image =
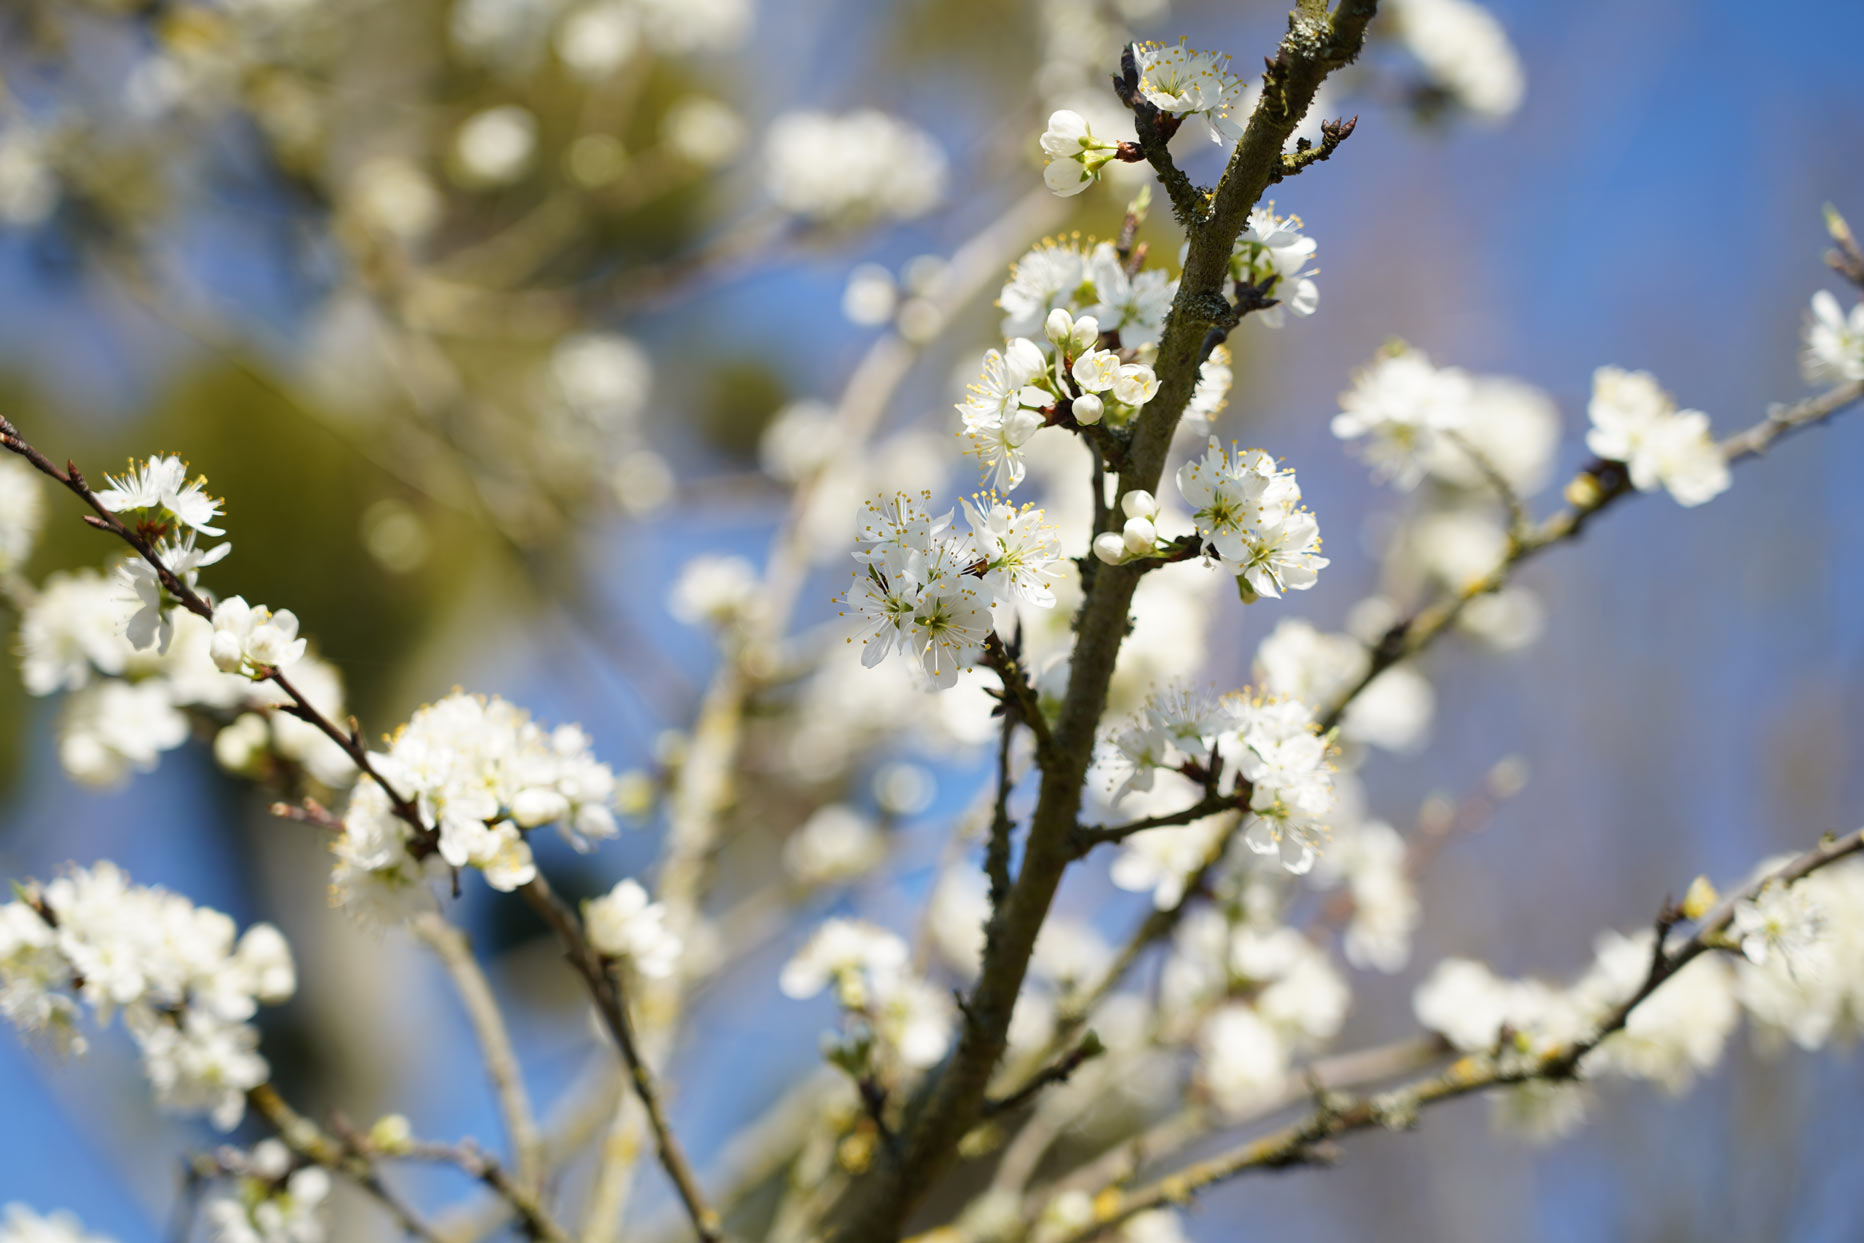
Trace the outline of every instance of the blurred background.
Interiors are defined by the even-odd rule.
[[[1110,9],[1024,0],[779,0],[600,6],[544,0],[249,0],[221,5],[14,0],[0,16],[0,402],[31,440],[97,477],[130,455],[178,451],[226,498],[234,557],[216,572],[220,589],[296,610],[372,734],[459,685],[589,729],[603,760],[658,790],[721,658],[715,631],[675,615],[680,567],[706,552],[763,564],[813,423],[783,446],[763,434],[781,410],[837,401],[862,366],[903,368],[878,402],[873,477],[952,494],[971,479],[951,448],[953,394],[998,335],[991,301],[1006,264],[1046,231],[1114,232],[1132,180],[1065,201],[1042,197],[1033,140],[1051,106],[1108,107],[1118,30],[1231,51],[1246,72],[1284,29],[1280,4],[1158,0]],[[1379,538],[1400,506],[1327,431],[1351,372],[1397,336],[1444,362],[1530,381],[1560,408],[1559,480],[1584,461],[1585,400],[1597,365],[1647,369],[1727,434],[1805,392],[1795,358],[1808,297],[1824,287],[1822,203],[1864,219],[1864,8],[1841,0],[1494,3],[1527,82],[1518,110],[1499,119],[1448,115],[1385,44],[1327,100],[1359,128],[1334,160],[1275,191],[1319,242],[1319,314],[1234,340],[1236,386],[1219,431],[1295,464],[1334,566],[1286,611],[1333,630],[1380,579]],[[1526,572],[1545,614],[1538,640],[1508,655],[1454,639],[1428,661],[1437,701],[1429,743],[1362,769],[1372,810],[1404,828],[1433,795],[1457,798],[1507,755],[1526,762],[1526,789],[1435,860],[1421,883],[1426,918],[1406,972],[1360,977],[1342,1048],[1410,1033],[1410,988],[1443,955],[1474,952],[1505,972],[1573,974],[1600,928],[1637,928],[1699,871],[1721,879],[1859,818],[1864,732],[1864,420],[1840,420],[1740,469],[1730,492],[1698,511],[1653,496],[1625,504]],[[1354,1138],[1340,1168],[1236,1183],[1188,1215],[1193,1238],[1419,1239],[1852,1239],[1864,1232],[1853,1154],[1864,1137],[1864,1070],[1848,1052],[1767,1056],[1746,1042],[1687,1098],[1614,1084],[1587,1130],[1543,1148],[1495,1135],[1474,1101],[1432,1113],[1418,1134]],[[0,678],[0,874],[18,878],[104,858],[237,917],[278,921],[300,954],[301,996],[267,1027],[267,1055],[302,1100],[361,1118],[400,1108],[428,1135],[498,1133],[470,1035],[438,970],[407,940],[361,933],[326,909],[323,847],[192,745],[108,791],[74,784],[57,760],[57,707]],[[898,730],[806,765],[809,791],[879,818],[898,843],[893,864],[849,890],[801,896],[796,917],[735,908],[809,803],[778,781],[755,816],[737,816],[719,887],[732,966],[703,990],[671,1065],[680,1123],[703,1168],[734,1128],[815,1064],[826,1010],[781,999],[775,970],[824,913],[886,914],[927,896],[952,822],[989,779],[988,726],[959,711],[933,738]],[[156,1115],[122,1045],[62,1066],[0,1039],[0,1199],[79,1208],[89,1227],[127,1241],[162,1237],[182,1154],[211,1137]],[[539,927],[471,885],[460,908],[513,1015],[536,1097],[549,1102],[605,1056]],[[945,165],[926,193],[822,205],[819,187],[785,187],[766,137],[782,114],[879,108],[930,135]],[[543,853],[558,887],[581,896],[652,867],[664,815],[644,792],[639,828],[591,857]],[[847,531],[827,523],[786,634],[820,637],[846,573]],[[1213,681],[1240,684],[1265,622],[1219,607],[1203,635]],[[100,562],[106,550],[57,497],[28,575]],[[1064,893],[1064,907],[1117,937],[1145,908],[1092,867]],[[940,261],[1005,218],[974,292]],[[424,1205],[463,1195],[463,1181],[439,1173],[410,1183]],[[1156,212],[1143,236],[1175,253],[1171,220]],[[1181,142],[1195,173],[1214,178],[1215,151]],[[667,1200],[651,1174],[638,1194],[647,1219]]]

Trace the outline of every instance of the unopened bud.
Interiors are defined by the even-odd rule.
[[[1074,322],[1068,311],[1063,308],[1055,308],[1049,314],[1045,322],[1045,334],[1050,341],[1059,345],[1066,345],[1072,338]]]
[[[1691,883],[1686,893],[1681,909],[1685,917],[1691,920],[1700,920],[1711,911],[1719,900],[1719,896],[1715,888],[1706,876],[1699,875]]]
[[[1563,496],[1569,504],[1580,510],[1589,510],[1597,506],[1602,498],[1603,492],[1597,477],[1589,473],[1582,473],[1568,483],[1563,492]]]
[[[1159,512],[1159,505],[1155,497],[1148,491],[1141,489],[1127,491],[1121,498],[1120,505],[1123,513],[1129,518],[1142,518],[1155,519]]]
[[[1081,425],[1092,425],[1100,422],[1104,414],[1104,403],[1102,398],[1092,393],[1085,393],[1073,399],[1071,408],[1074,419]]]
[[[1157,541],[1157,535],[1155,526],[1151,519],[1146,517],[1132,517],[1125,523],[1122,533],[1123,542],[1127,551],[1135,556],[1146,555],[1154,551]]]
[[[1074,351],[1078,353],[1093,349],[1097,346],[1101,332],[1097,319],[1092,316],[1083,316],[1073,322],[1072,343]]]
[[[1121,533],[1105,532],[1096,536],[1092,545],[1092,551],[1099,560],[1110,565],[1117,565],[1126,558],[1126,545]]]

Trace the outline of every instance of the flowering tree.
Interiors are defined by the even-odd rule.
[[[637,1168],[652,1165],[681,1211],[647,1237],[1170,1241],[1200,1191],[1252,1172],[1328,1162],[1354,1131],[1412,1128],[1429,1105],[1486,1093],[1507,1127],[1553,1135],[1580,1123],[1590,1096],[1628,1078],[1679,1090],[1717,1065],[1740,1020],[1814,1049],[1864,1022],[1864,832],[1806,832],[1803,850],[1721,880],[1698,874],[1561,981],[1505,978],[1474,955],[1436,963],[1414,991],[1416,1031],[1362,1049],[1337,1047],[1359,978],[1404,970],[1423,914],[1413,884],[1435,850],[1522,786],[1519,763],[1499,763],[1470,807],[1410,836],[1371,815],[1359,771],[1370,749],[1408,750],[1434,710],[1419,657],[1458,630],[1507,651],[1532,643],[1544,609],[1514,574],[1648,492],[1697,508],[1731,487],[1733,470],[1864,398],[1864,304],[1813,295],[1801,367],[1815,394],[1719,429],[1643,371],[1595,371],[1583,468],[1544,506],[1560,424],[1548,398],[1514,379],[1471,374],[1395,341],[1343,382],[1333,436],[1412,506],[1386,543],[1383,588],[1336,634],[1296,612],[1330,567],[1296,465],[1216,435],[1235,379],[1234,334],[1298,334],[1321,304],[1315,241],[1283,206],[1354,136],[1356,118],[1322,119],[1316,100],[1398,61],[1407,105],[1429,119],[1506,117],[1523,90],[1506,36],[1468,0],[1300,2],[1258,80],[1220,54],[1134,41],[1094,5],[1092,39],[1056,18],[1047,126],[1020,154],[1030,190],[956,252],[908,277],[857,270],[844,302],[855,322],[886,326],[833,407],[790,405],[761,434],[764,469],[788,494],[767,563],[705,555],[680,571],[672,610],[716,636],[719,668],[655,774],[614,772],[596,739],[497,697],[454,691],[379,739],[346,710],[354,681],[287,609],[249,601],[228,536],[241,503],[162,452],[96,475],[65,459],[59,427],[0,416],[0,558],[27,692],[59,700],[57,759],[74,780],[112,786],[200,739],[225,775],[263,790],[275,816],[328,843],[330,916],[427,946],[453,981],[499,1104],[499,1138],[436,1139],[393,1110],[365,1123],[292,1104],[263,1048],[261,1010],[292,999],[299,980],[287,939],[90,860],[16,885],[0,916],[0,1011],[49,1057],[82,1058],[120,1022],[157,1104],[240,1136],[190,1157],[174,1237],[313,1243],[344,1194],[375,1202],[363,1226],[423,1238],[620,1239]],[[742,30],[741,0],[599,0],[563,11],[467,0],[448,9],[455,49],[532,103],[573,82],[589,113],[566,140],[518,101],[471,109],[436,150],[376,151],[330,171],[323,149],[353,104],[322,77],[382,16],[279,0],[155,6],[161,49],[141,57],[124,93],[141,134],[187,135],[235,113],[254,122],[348,272],[318,347],[326,387],[381,380],[401,391],[388,435],[433,457],[522,551],[550,544],[599,482],[635,513],[665,504],[679,481],[639,428],[654,365],[642,346],[599,325],[615,297],[644,303],[767,247],[824,242],[932,208],[951,170],[931,136],[883,112],[790,112],[768,126],[766,204],[690,256],[560,276],[599,244],[611,202],[669,196],[731,160],[745,136],[737,113],[697,92],[674,99],[645,153],[621,142],[628,67],[681,66]],[[938,881],[911,919],[815,918],[776,980],[783,996],[833,1002],[822,1062],[719,1155],[695,1152],[666,1072],[689,1005],[797,899],[831,895],[896,861],[895,836],[833,792],[849,769],[910,737],[990,752],[990,779],[939,836]],[[604,1038],[595,1080],[542,1116],[510,1022],[458,915],[477,888],[542,924]],[[22,229],[88,211],[117,278],[150,289],[134,196],[96,180],[111,127],[34,121],[23,106],[0,136],[0,214]],[[1002,325],[948,423],[979,474],[974,492],[926,486],[917,442],[900,455],[870,445],[893,394],[974,294],[997,288]],[[570,898],[551,882],[562,845],[600,861],[629,818],[665,821],[659,865]],[[1260,638],[1248,687],[1209,686],[1194,620],[1232,586]],[[1120,941],[1055,909],[1063,882],[1098,869],[1147,907]],[[735,832],[781,819],[780,872],[723,901]],[[86,566],[27,576],[36,539],[62,505],[96,532]],[[831,635],[794,624],[812,565],[825,550],[853,560]],[[1069,198],[1115,193],[1129,196],[1116,237],[1040,236]],[[93,1239],[72,1216],[16,1203],[0,1222],[3,1243]],[[515,343],[539,357],[528,395],[478,377],[478,343]],[[403,1189],[414,1165],[448,1167],[479,1185],[463,1202],[434,1209]],[[517,211],[493,201],[559,145],[565,173]],[[1171,144],[1185,126],[1223,158],[1215,185],[1197,185]],[[880,785],[889,812],[924,807],[923,769],[895,765]],[[1831,211],[1836,274],[1864,290],[1864,252]],[[402,556],[418,535],[394,512],[371,524],[380,556]],[[100,3],[75,38],[146,19]]]

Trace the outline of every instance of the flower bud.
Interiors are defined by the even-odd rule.
[[[1096,536],[1092,545],[1093,554],[1103,562],[1110,565],[1118,564],[1125,559],[1126,553],[1125,541],[1120,533],[1105,532]]]
[[[1156,499],[1150,492],[1140,489],[1126,491],[1119,501],[1123,513],[1129,518],[1140,518],[1155,519],[1159,511],[1159,505]]]
[[[1050,341],[1059,345],[1064,345],[1072,339],[1074,323],[1067,309],[1058,307],[1050,311],[1045,322],[1045,334]]]
[[[1124,546],[1129,553],[1136,556],[1149,554],[1155,550],[1157,539],[1156,528],[1151,519],[1146,517],[1130,517],[1123,527],[1122,536]]]
[[[1072,343],[1075,352],[1082,352],[1096,348],[1100,335],[1100,329],[1097,319],[1092,316],[1082,316],[1074,321]]]
[[[1100,397],[1092,393],[1084,393],[1072,400],[1072,414],[1076,421],[1083,425],[1092,425],[1100,422],[1104,414],[1104,402]]]

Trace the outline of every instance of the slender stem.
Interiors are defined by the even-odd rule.
[[[723,1237],[720,1219],[708,1203],[690,1163],[667,1122],[658,1082],[642,1055],[632,1018],[614,972],[588,941],[578,915],[538,876],[517,890],[559,938],[573,967],[583,976],[599,1012],[628,1069],[635,1093],[645,1111],[660,1159],[690,1217],[698,1237],[706,1243],[717,1243]]]
[[[345,1145],[287,1104],[270,1084],[252,1089],[248,1094],[249,1104],[271,1124],[287,1147],[302,1159],[344,1176],[384,1206],[404,1232],[426,1243],[447,1243],[413,1209],[384,1183],[373,1161],[367,1156]]]
[[[1585,504],[1571,505],[1513,540],[1506,556],[1491,572],[1462,591],[1396,624],[1373,650],[1365,673],[1320,716],[1323,731],[1338,724],[1351,702],[1385,670],[1422,652],[1452,627],[1472,600],[1500,589],[1518,566],[1546,549],[1579,537],[1597,514],[1636,493],[1620,475]],[[1724,457],[1731,466],[1759,457],[1783,436],[1823,423],[1864,397],[1864,382],[1854,382],[1790,405],[1774,406],[1760,422],[1720,443]]]
[[[1444,1071],[1374,1097],[1323,1098],[1311,1114],[1289,1126],[1126,1193],[1109,1185],[1095,1201],[1107,1207],[1092,1225],[1064,1237],[1059,1243],[1083,1243],[1148,1209],[1184,1203],[1201,1190],[1249,1172],[1329,1161],[1326,1142],[1341,1135],[1372,1128],[1409,1126],[1423,1108],[1489,1088],[1533,1081],[1572,1080],[1586,1056],[1623,1028],[1637,1008],[1693,960],[1720,946],[1739,903],[1750,900],[1769,884],[1789,884],[1864,849],[1864,829],[1829,839],[1731,893],[1700,921],[1694,933],[1672,950],[1666,947],[1660,934],[1646,978],[1631,996],[1613,1008],[1588,1035],[1564,1047],[1529,1057],[1501,1054],[1464,1056]],[[1660,933],[1672,922],[1666,916],[1659,920]]]
[[[411,926],[415,935],[432,949],[445,968],[473,1028],[495,1092],[506,1133],[511,1144],[517,1184],[534,1193],[541,1188],[543,1173],[543,1142],[507,1024],[486,975],[474,955],[467,934],[431,912],[416,919]]]

